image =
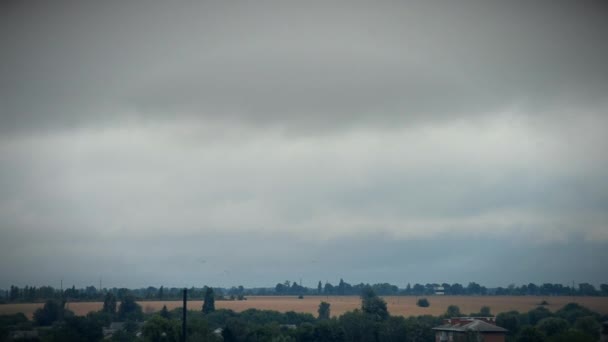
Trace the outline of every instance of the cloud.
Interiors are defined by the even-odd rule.
[[[3,75],[1,89],[3,132],[41,130],[122,123],[125,111],[142,120],[155,120],[177,115],[254,125],[276,125],[309,135],[357,125],[389,127],[484,115],[518,105],[533,113],[547,113],[568,105],[589,110],[604,108],[607,74],[602,62],[608,58],[605,46],[606,7],[569,4],[535,5],[505,5],[470,2],[458,6],[421,3],[340,6],[313,2],[305,6],[265,3],[258,6],[201,3],[182,7],[154,4],[144,7],[119,4],[17,5],[4,12],[2,37],[7,53],[2,55]]]
[[[356,130],[338,135],[294,138],[277,130],[261,130],[244,137],[232,135],[206,137],[204,125],[197,127],[190,121],[144,126],[133,124],[112,129],[76,131],[70,134],[34,137],[28,136],[4,145],[3,153],[8,168],[2,177],[6,182],[5,219],[43,234],[42,225],[54,233],[77,234],[82,231],[95,234],[165,234],[168,229],[178,233],[211,232],[289,232],[296,235],[328,238],[379,231],[403,238],[436,235],[455,230],[473,232],[488,231],[494,234],[508,234],[514,230],[547,237],[575,232],[594,232],[605,218],[606,192],[602,170],[593,168],[606,165],[606,158],[598,159],[594,153],[585,156],[562,154],[566,146],[571,149],[574,142],[532,130],[525,119],[514,114],[505,114],[479,122],[463,122],[392,131]],[[221,132],[230,131],[230,127],[222,127]],[[588,226],[581,223],[596,221]]]
[[[592,246],[606,244],[608,189],[604,170],[608,167],[605,94],[608,89],[605,6],[467,3],[456,6],[413,2],[402,4],[332,4],[312,2],[302,5],[280,3],[240,4],[140,5],[108,3],[2,4],[0,36],[4,49],[0,59],[0,214],[2,234],[0,259],[10,261],[0,267],[14,278],[29,279],[49,261],[68,264],[81,276],[100,257],[101,272],[119,278],[140,270],[130,284],[153,281],[158,269],[145,263],[154,249],[170,248],[156,259],[167,268],[178,260],[191,262],[232,249],[251,256],[248,260],[231,255],[213,268],[214,280],[239,282],[237,275],[226,277],[223,269],[260,270],[278,255],[285,255],[272,279],[283,280],[290,266],[313,259],[348,241],[331,269],[343,269],[362,282],[365,273],[387,278],[399,265],[391,259],[427,260],[425,248],[437,241],[439,252],[464,236],[507,245],[487,263],[503,258],[510,250],[525,256],[555,255],[552,245]],[[491,248],[477,251],[472,242],[449,257],[466,263],[492,252]],[[375,255],[366,264],[359,252],[367,238],[373,240]],[[437,257],[426,265],[449,271],[455,265]],[[582,271],[571,265],[570,274],[592,275],[597,265]],[[510,275],[526,277],[529,270],[511,268]],[[307,265],[306,277],[326,272]],[[429,272],[412,272],[425,279],[433,278]],[[535,245],[515,246],[525,240],[536,241]],[[545,278],[559,278],[553,268]],[[414,251],[399,254],[402,245]],[[88,253],[81,261],[70,259]]]

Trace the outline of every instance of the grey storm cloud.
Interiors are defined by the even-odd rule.
[[[117,285],[137,286],[182,277],[178,285],[206,280],[217,285],[253,284],[265,285],[295,277],[330,279],[339,276],[367,282],[477,281],[499,286],[512,281],[601,281],[602,266],[588,259],[604,259],[608,239],[607,116],[608,72],[608,6],[598,2],[458,2],[307,3],[263,2],[124,3],[119,1],[31,3],[4,1],[0,6],[0,256],[1,288],[13,281],[42,283],[59,274],[84,284],[100,275]],[[539,271],[526,264],[526,260],[561,260]],[[478,262],[479,268],[460,274],[455,264]],[[205,277],[185,275],[192,270],[204,271]],[[505,272],[490,271],[500,264]]]
[[[350,4],[310,2],[305,5],[268,2],[257,4],[223,4],[207,2],[176,6],[151,2],[144,6],[117,2],[33,4],[4,3],[1,38],[3,43],[1,92],[3,130],[75,126],[120,119],[124,110],[145,118],[184,115],[254,124],[276,124],[295,129],[325,130],[357,123],[387,125],[482,114],[518,104],[542,112],[573,103],[594,109],[605,106],[608,50],[605,43],[607,6],[556,2],[550,5],[476,2],[449,4],[418,2],[372,4]]]

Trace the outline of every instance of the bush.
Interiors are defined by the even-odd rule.
[[[587,308],[576,303],[569,303],[555,313],[557,317],[560,317],[566,320],[572,324],[579,318],[589,316],[597,316],[597,314]]]
[[[417,302],[417,306],[422,307],[429,307],[430,305],[430,303],[427,298],[419,298]]]
[[[513,336],[519,332],[521,324],[520,318],[520,314],[516,311],[505,312],[501,313],[496,316],[496,323],[497,325],[506,329],[509,331],[508,334]]]
[[[562,333],[568,330],[570,324],[565,319],[552,317],[548,317],[539,321],[536,326],[539,330],[549,337]]]
[[[542,342],[546,341],[546,336],[540,331],[534,327],[532,326],[524,326],[518,335],[517,341],[520,342]]]
[[[600,324],[594,316],[586,316],[584,317],[580,317],[575,321],[574,328],[581,332],[582,332],[592,337],[596,340],[598,340],[600,336],[599,337],[600,328]]]
[[[443,316],[447,318],[458,317],[459,317],[463,316],[461,312],[459,307],[455,305],[449,305],[445,312]]]
[[[530,311],[527,314],[528,318],[527,320],[530,325],[535,325],[541,320],[547,317],[551,317],[553,315],[552,314],[547,308],[540,306]]]
[[[38,325],[43,326],[48,326],[54,323],[55,321],[62,320],[68,311],[64,308],[65,302],[61,302],[54,300],[47,300],[43,307],[36,310],[33,315],[34,320]]]
[[[119,319],[124,320],[143,320],[143,313],[142,308],[136,301],[135,297],[131,295],[125,295],[118,309],[118,315]]]

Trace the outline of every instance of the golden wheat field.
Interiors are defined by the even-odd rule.
[[[449,305],[457,305],[463,313],[467,314],[479,311],[482,306],[489,306],[494,314],[514,310],[525,312],[536,307],[538,303],[545,300],[550,304],[545,307],[553,311],[570,302],[575,302],[603,314],[608,314],[608,297],[557,297],[523,296],[433,296],[427,297],[431,304],[427,309],[416,306],[417,297],[388,296],[383,298],[387,301],[389,311],[393,315],[407,316],[428,314],[437,315],[444,313]],[[230,309],[239,312],[251,308],[273,310],[284,312],[291,311],[311,313],[315,315],[320,302],[325,301],[331,304],[331,315],[337,316],[360,307],[360,299],[356,296],[310,296],[300,299],[294,296],[251,296],[245,301],[216,301],[216,308]],[[26,304],[0,304],[0,314],[8,314],[21,312],[31,317],[34,311],[43,305],[42,303]],[[160,310],[165,304],[170,310],[182,306],[182,301],[143,301],[139,303],[145,312],[154,312]],[[68,308],[80,316],[92,311],[101,310],[102,302],[75,302],[67,304]],[[188,308],[196,310],[202,308],[202,302],[198,300],[188,301]]]

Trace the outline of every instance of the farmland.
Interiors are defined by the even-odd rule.
[[[421,308],[415,305],[418,297],[410,296],[388,296],[383,298],[387,301],[389,312],[393,315],[411,316],[428,314],[437,316],[443,314],[449,305],[457,305],[463,313],[467,314],[479,311],[482,306],[489,306],[493,314],[514,310],[525,312],[537,306],[537,304],[545,300],[550,304],[545,307],[554,312],[569,302],[575,302],[587,307],[594,311],[604,314],[608,314],[608,297],[568,297],[564,296],[556,297],[526,296],[435,296],[427,297],[432,305],[427,308]],[[238,312],[252,308],[268,310],[306,312],[315,315],[320,301],[330,302],[332,316],[337,316],[360,307],[360,299],[356,296],[308,296],[302,299],[292,296],[251,296],[245,301],[216,301],[216,309],[230,309]],[[37,308],[42,307],[43,303],[22,303],[18,304],[0,304],[0,314],[8,314],[21,312],[30,317]],[[145,312],[152,312],[160,310],[164,304],[170,310],[182,306],[182,301],[143,301],[139,303]],[[74,302],[67,305],[69,309],[73,311],[78,315],[86,315],[87,312],[101,310],[102,302]],[[188,308],[192,310],[200,310],[203,303],[199,300],[188,302]]]

